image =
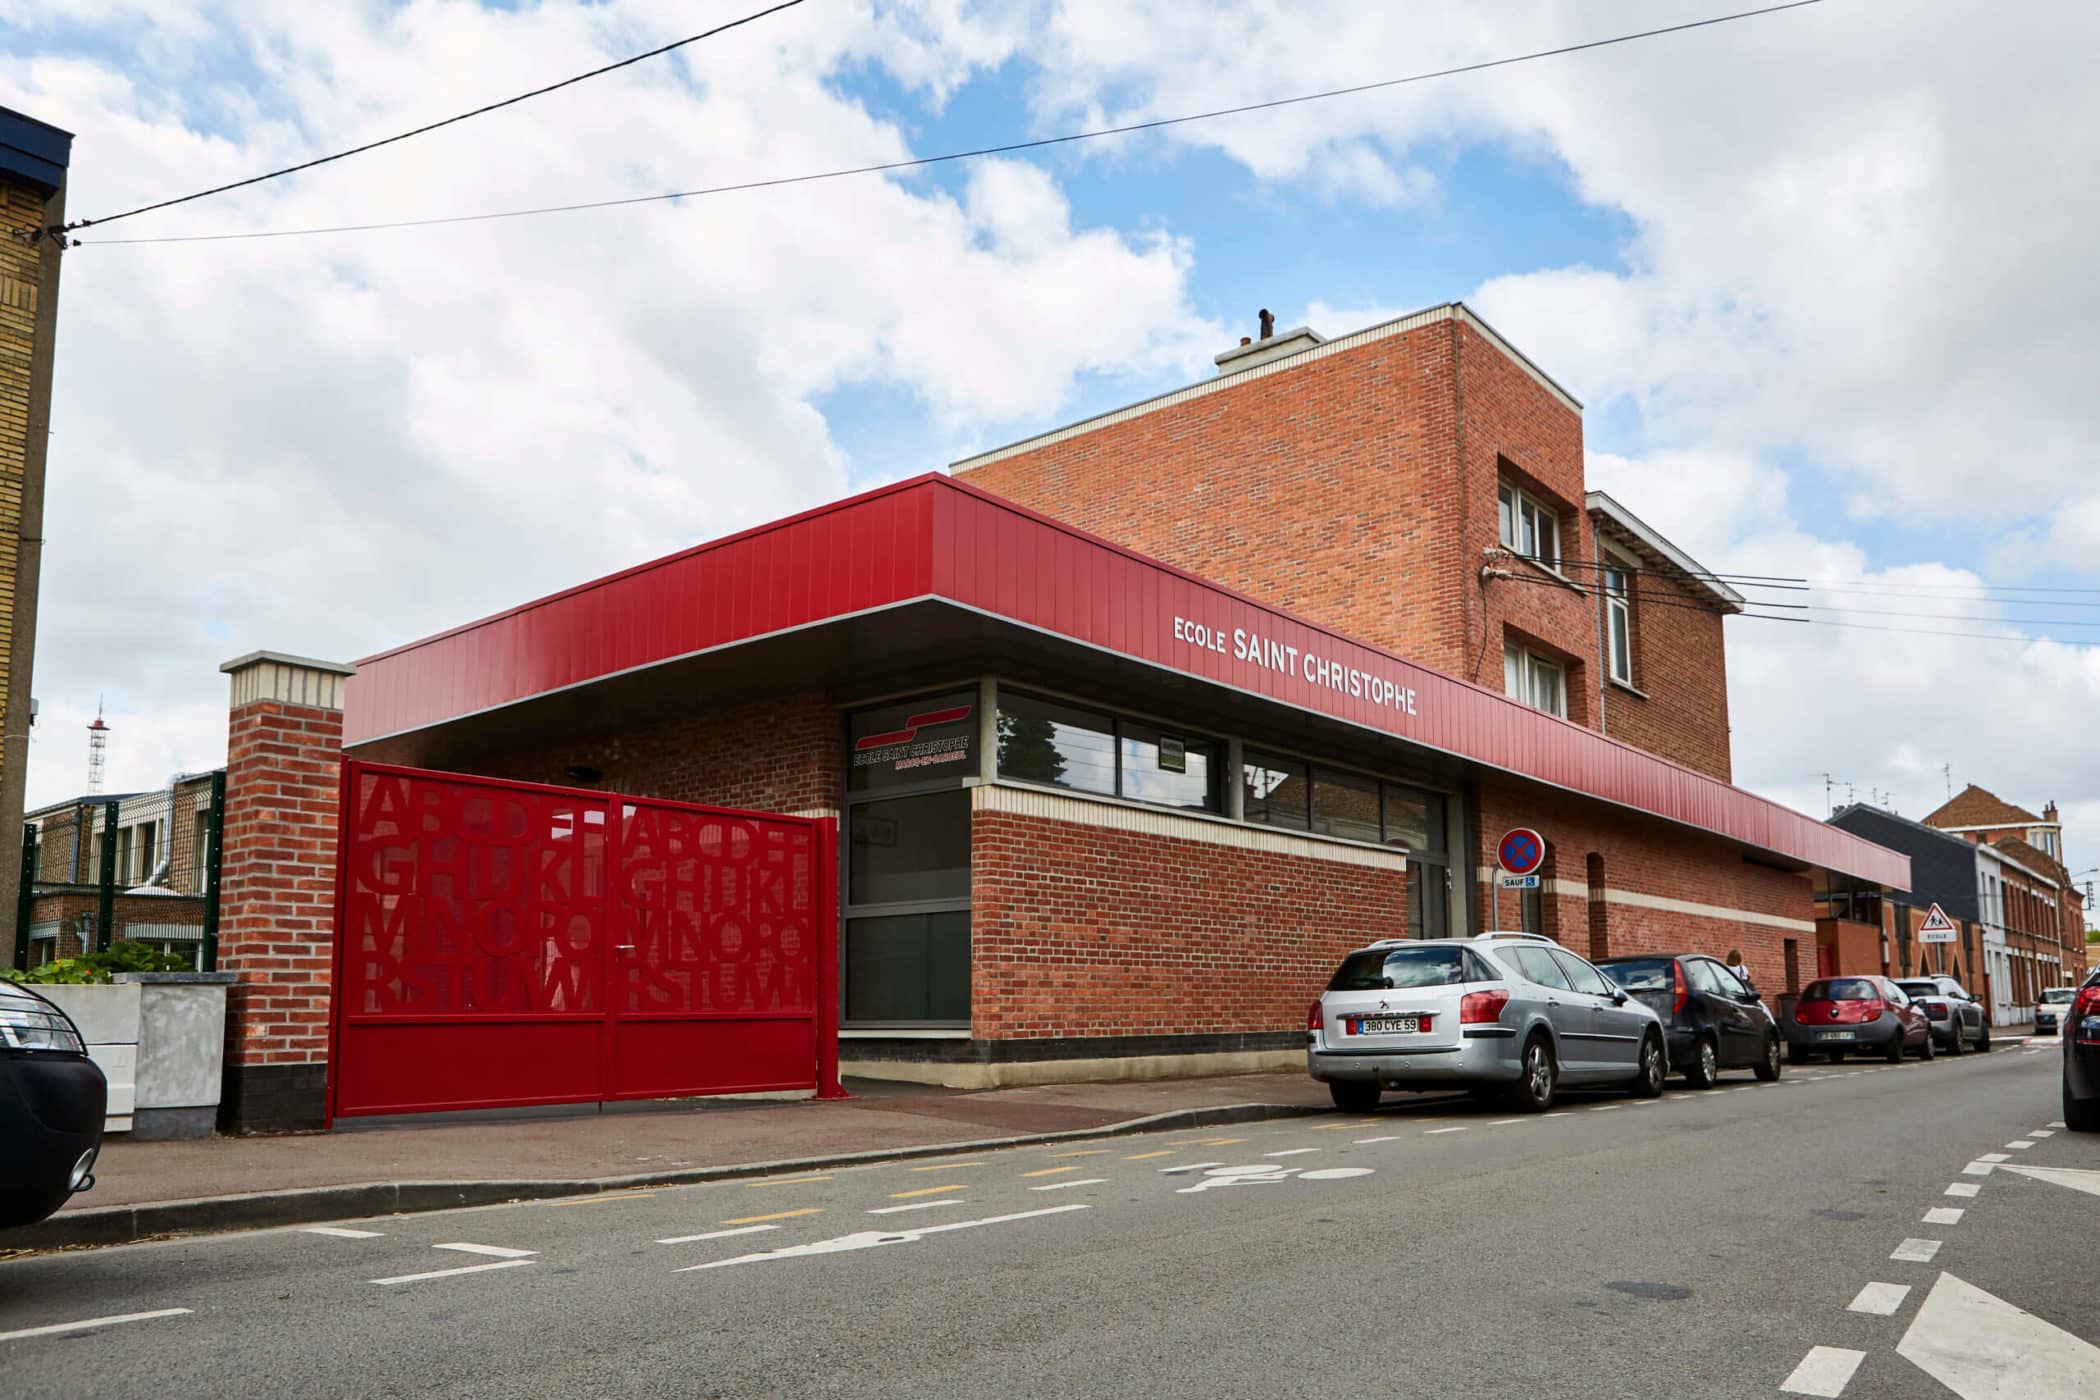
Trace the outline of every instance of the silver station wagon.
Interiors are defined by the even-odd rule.
[[[1619,1086],[1642,1098],[1660,1096],[1667,1071],[1663,1026],[1654,1011],[1619,988],[1588,962],[1542,936],[1519,933],[1487,933],[1471,939],[1385,940],[1347,955],[1308,1017],[1308,1068],[1314,1079],[1327,1083],[1337,1108],[1356,1113],[1374,1108],[1385,1090],[1461,1089],[1506,1097],[1518,1110],[1543,1112],[1562,1086]]]

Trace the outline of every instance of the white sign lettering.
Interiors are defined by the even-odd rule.
[[[1193,648],[1230,656],[1237,661],[1250,662],[1285,675],[1296,675],[1311,684],[1352,698],[1369,699],[1376,705],[1412,716],[1416,715],[1417,691],[1389,679],[1239,628],[1226,631],[1178,616],[1172,618],[1174,639]]]

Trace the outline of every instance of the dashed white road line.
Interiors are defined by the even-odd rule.
[[[1965,1175],[1980,1176],[1988,1176],[1995,1168],[1995,1164],[1981,1159],[1968,1163],[1962,1170]]]
[[[717,1230],[695,1234],[663,1238],[655,1241],[658,1245],[675,1245],[776,1230],[779,1226],[770,1224],[760,1224],[734,1228]]]
[[[1087,1178],[1047,1184],[1028,1188],[1033,1191],[1052,1191],[1104,1183],[1107,1178]]]
[[[2030,1132],[2027,1136],[2034,1139],[2048,1138],[2054,1135],[2052,1131],[2048,1129],[2042,1129]]]
[[[1911,1237],[1904,1239],[1889,1257],[1892,1261],[1929,1263],[1941,1248],[1941,1241]]]
[[[1623,1107],[1623,1104],[1615,1103],[1595,1105],[1589,1106],[1589,1111],[1610,1111]]]
[[[503,1259],[522,1259],[534,1254],[538,1251],[461,1242],[436,1244],[433,1248],[488,1256]]]
[[[1847,1307],[1848,1311],[1879,1316],[1893,1315],[1902,1305],[1912,1286],[1881,1282],[1871,1282],[1864,1286]]]
[[[900,1243],[915,1243],[929,1235],[1039,1218],[1090,1209],[1088,1204],[1077,1203],[979,1219],[886,1232],[868,1231],[757,1254],[746,1255],[684,1267],[676,1272],[705,1270],[756,1262],[767,1262],[822,1254],[848,1252]]]
[[[1864,1357],[1863,1351],[1817,1345],[1810,1350],[1780,1387],[1783,1392],[1831,1399],[1840,1396]]]
[[[1501,1126],[1517,1124],[1527,1120],[1520,1118],[1507,1118],[1500,1120],[1493,1120],[1486,1125],[1490,1126]]]
[[[1159,1173],[1171,1175],[1183,1174],[1218,1166],[1225,1164],[1215,1161],[1182,1164],[1158,1169]]]
[[[2031,1149],[2036,1143],[2025,1139],[2021,1139],[2010,1142],[2005,1145],[2008,1149],[2021,1150]]]
[[[1466,1125],[1461,1125],[1428,1130],[1424,1135],[1436,1135],[1460,1132],[1468,1130]]]
[[[1385,1135],[1372,1137],[1363,1139],[1353,1140],[1353,1145],[1367,1145],[1388,1142],[1398,1140],[1397,1135]]]
[[[2060,1120],[2051,1120],[2047,1126],[2052,1129],[2063,1129],[2067,1126],[2065,1122]]]
[[[1979,1183],[1970,1183],[1956,1182],[1949,1185],[1942,1194],[1949,1196],[1968,1198],[1973,1198],[1979,1194],[1981,1188]]]
[[[1320,1148],[1308,1147],[1284,1149],[1267,1152],[1263,1155],[1271,1157],[1285,1157],[1319,1152]]]
[[[1998,1152],[1994,1153],[1980,1154],[1976,1160],[1989,1163],[1999,1163],[2009,1160],[2009,1153]]]
[[[453,1277],[530,1266],[534,1261],[527,1259],[507,1259],[494,1262],[385,1278],[370,1281],[376,1285],[389,1286],[441,1278]]]
[[[300,1228],[301,1232],[346,1239],[360,1239],[381,1237],[383,1232],[342,1227],[314,1226]]]
[[[1949,1225],[1959,1223],[1965,1213],[1962,1208],[1937,1207],[1928,1210],[1922,1218],[1922,1223],[1933,1225]]]
[[[866,1213],[881,1215],[909,1212],[939,1207],[958,1205],[964,1203],[963,1198],[949,1198],[937,1200],[916,1202],[899,1205],[869,1209]],[[738,1233],[734,1230],[720,1233]],[[775,1228],[768,1226],[755,1228]]]
[[[187,1308],[177,1307],[144,1312],[107,1316],[65,1323],[52,1324],[0,1333],[0,1342],[80,1331],[103,1327],[188,1314],[193,1311]]]

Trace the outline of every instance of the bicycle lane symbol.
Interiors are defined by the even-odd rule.
[[[1190,1186],[1177,1189],[1177,1194],[1193,1194],[1216,1188],[1263,1184],[1277,1184],[1294,1179],[1300,1181],[1324,1181],[1354,1179],[1372,1174],[1372,1168],[1328,1168],[1307,1170],[1269,1163],[1214,1167],[1205,1171],[1202,1178]]]

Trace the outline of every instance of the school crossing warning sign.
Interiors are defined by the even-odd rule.
[[[1958,929],[1935,901],[1931,906],[1919,929],[1919,941],[1926,944],[1950,944],[1958,941]]]

